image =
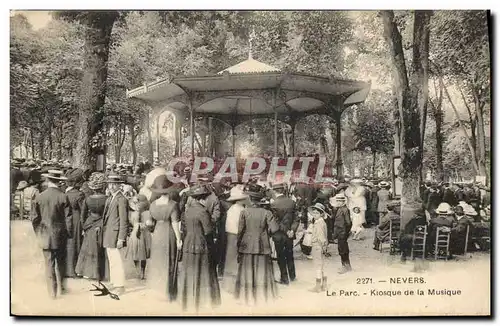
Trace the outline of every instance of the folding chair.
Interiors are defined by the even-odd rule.
[[[448,260],[450,255],[450,249],[449,251],[450,241],[450,236],[451,230],[449,227],[445,227],[441,226],[443,227],[437,227],[436,232],[436,240],[435,245],[434,256],[435,260],[441,259]]]
[[[427,226],[425,225],[420,225],[415,228],[413,236],[412,246],[411,253],[411,259],[420,258],[424,259],[426,254],[426,248]]]

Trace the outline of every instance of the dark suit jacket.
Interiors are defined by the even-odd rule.
[[[116,248],[117,240],[126,240],[128,225],[128,204],[126,199],[120,191],[116,195],[112,196],[107,200],[104,212],[103,241],[103,247],[108,248]]]
[[[273,236],[274,241],[282,241],[289,237],[285,234],[291,230],[295,233],[298,227],[299,222],[297,216],[295,208],[295,202],[291,199],[285,196],[278,196],[271,205],[271,210],[275,217],[276,221],[278,225],[278,230]]]
[[[339,207],[332,210],[334,215],[333,216],[333,225],[334,239],[337,235],[337,237],[347,236],[352,228],[352,221],[350,217],[350,212],[346,205]]]
[[[451,206],[455,206],[459,203],[458,202],[453,191],[451,189],[447,188],[446,187],[443,191],[443,202],[445,202],[451,205]]]
[[[70,203],[66,195],[60,189],[51,187],[41,193],[34,201],[32,212],[32,224],[35,232],[40,242],[41,249],[51,250],[64,249],[66,244],[66,240],[71,236],[72,224],[72,212]]]
[[[185,235],[183,247],[183,252],[187,253],[202,254],[209,254],[213,245],[213,227],[210,218],[210,216],[205,207],[195,200],[193,200],[186,209],[184,222],[185,226]]]
[[[73,220],[72,224],[73,228],[71,231],[72,238],[77,239],[75,238],[81,237],[81,230],[82,232],[81,223],[81,215],[84,199],[85,201],[85,194],[81,191],[74,188],[66,192],[66,196],[68,197],[71,207],[72,211],[72,220]]]
[[[242,211],[240,216],[237,241],[238,252],[246,254],[262,254],[266,255],[271,254],[271,251],[269,239],[269,235],[277,231],[278,230],[278,226],[271,212],[263,208],[257,207],[248,207]]]

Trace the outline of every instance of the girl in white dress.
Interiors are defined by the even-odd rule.
[[[347,202],[347,206],[350,211],[350,215],[352,220],[352,226],[351,231],[353,240],[360,240],[361,234],[364,229],[363,225],[366,221],[365,216],[366,210],[366,206],[365,189],[362,185],[362,180],[358,179],[351,180],[351,184],[345,191],[345,195],[348,199]]]

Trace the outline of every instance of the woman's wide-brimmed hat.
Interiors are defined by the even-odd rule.
[[[244,189],[243,191],[245,194],[251,198],[255,199],[259,199],[259,200],[265,197],[264,190],[264,189],[262,186],[254,184],[247,184]]]
[[[227,201],[233,201],[242,200],[248,198],[248,195],[243,192],[243,186],[241,185],[237,185],[230,190],[230,195]]]
[[[84,172],[82,169],[76,168],[74,169],[69,169],[66,174],[67,181],[76,183],[83,182],[83,176]]]
[[[308,206],[308,211],[311,212],[315,210],[318,211],[323,214],[326,214],[324,205],[320,203],[315,203],[315,204],[309,207]]]
[[[170,192],[169,188],[172,186],[172,182],[168,178],[167,174],[162,174],[157,176],[156,176],[151,187],[150,188],[153,193],[162,194],[166,194]]]
[[[129,199],[128,203],[131,210],[132,209],[134,211],[142,211],[147,210],[148,206],[149,208],[149,203],[146,196],[145,196],[141,194],[136,196],[135,196],[130,199]]]
[[[211,192],[207,186],[208,185],[206,185],[201,184],[192,186],[189,192],[189,196],[194,197],[194,198],[210,194]]]
[[[454,213],[451,207],[448,203],[444,202],[440,204],[439,205],[436,210],[437,215],[438,214],[449,215],[455,214]]]
[[[89,178],[88,183],[88,187],[93,190],[103,189],[106,185],[106,178],[104,174],[100,172],[93,172]]]
[[[363,180],[358,178],[351,180],[350,183],[355,184],[363,184]]]
[[[59,170],[48,170],[47,173],[42,174],[42,176],[50,180],[67,180],[67,178],[63,176],[63,171]]]

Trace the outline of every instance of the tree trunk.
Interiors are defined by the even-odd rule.
[[[118,12],[114,11],[109,12],[97,11],[92,12],[88,12],[82,20],[85,27],[84,55],[83,64],[83,76],[81,86],[81,92],[78,104],[78,130],[74,155],[74,166],[83,169],[95,167],[96,159],[95,151],[91,144],[95,137],[102,128],[103,114],[101,109],[105,102],[106,88],[106,82],[108,70],[108,62],[110,39],[113,25],[118,16]]]
[[[443,156],[443,145],[444,139],[442,131],[442,124],[443,114],[440,105],[436,110],[435,114],[436,134],[436,151],[437,173],[437,177],[438,181],[444,181],[444,177]]]
[[[30,132],[30,140],[31,158],[34,159],[35,159],[35,144],[33,132],[32,130],[28,131]]]
[[[486,149],[485,140],[484,121],[483,112],[484,104],[480,102],[479,97],[477,91],[473,89],[475,109],[476,114],[477,128],[477,138],[478,156],[478,171],[480,176],[486,176]]]
[[[62,140],[63,136],[62,125],[58,127],[58,131],[59,135],[57,142],[58,142],[57,156],[59,160],[62,160],[63,158]]]
[[[439,83],[440,85],[438,90],[434,81],[434,87],[436,94],[438,97],[437,103],[435,105],[431,100],[430,102],[434,119],[436,126],[435,136],[436,138],[436,163],[437,177],[438,181],[444,181],[443,153],[443,147],[444,139],[442,131],[443,115],[442,107],[443,97],[443,84]]]
[[[48,151],[49,160],[52,160],[53,156],[53,144],[52,133],[52,129],[53,128],[49,127],[47,133],[48,137],[49,153]]]
[[[421,109],[427,105],[426,91],[421,91],[426,83],[426,62],[428,58],[428,32],[430,17],[430,12],[424,11],[415,11],[414,18],[414,39],[412,75],[409,81],[404,55],[401,35],[397,27],[393,11],[381,11],[384,27],[384,37],[390,49],[391,59],[394,71],[397,94],[399,114],[402,121],[401,126],[402,145],[401,160],[402,193],[403,211],[407,205],[415,209],[419,200],[419,184],[421,176],[422,155],[421,149],[420,116]]]
[[[129,125],[130,141],[132,156],[132,164],[135,165],[137,164],[137,156],[136,141],[137,135],[135,132],[133,123],[132,123]]]
[[[148,112],[146,116],[146,126],[147,134],[148,152],[148,156],[147,158],[148,162],[153,163],[154,159],[154,153],[152,136],[151,131],[150,112]]]
[[[374,176],[375,178],[376,174],[376,151],[372,151],[372,167],[371,172],[373,177]]]
[[[468,146],[472,157],[472,162],[475,173],[479,172],[477,156],[476,155],[476,151],[472,144],[471,140],[467,133],[467,131],[461,119],[460,118],[458,111],[453,101],[452,100],[450,95],[444,82],[440,76],[440,83],[441,83],[448,100],[448,101],[452,107],[453,110],[464,135],[467,141]]]
[[[42,131],[39,136],[39,156],[38,156],[40,160],[45,160],[44,150],[44,146],[45,140],[44,134]]]

